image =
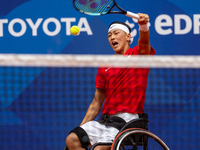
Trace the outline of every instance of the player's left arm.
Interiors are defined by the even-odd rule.
[[[139,29],[139,37],[138,44],[139,50],[141,54],[149,55],[150,53],[151,47],[149,37],[150,37],[150,33],[148,28],[149,16],[146,14],[138,13],[140,14],[138,14],[140,18],[138,19]]]

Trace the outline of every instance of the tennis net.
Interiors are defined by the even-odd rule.
[[[16,54],[0,54],[0,87],[1,91],[0,108],[0,131],[1,135],[0,146],[1,150],[14,149],[20,150],[27,149],[37,150],[48,149],[55,150],[62,149],[65,145],[65,139],[69,131],[80,124],[86,112],[88,107],[94,96],[95,88],[95,80],[98,67],[112,67],[135,68],[150,68],[144,110],[149,116],[149,130],[160,137],[171,149],[199,149],[200,117],[200,56],[133,56],[129,57],[104,55],[44,55]]]

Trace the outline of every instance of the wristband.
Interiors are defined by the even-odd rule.
[[[147,32],[149,29],[149,23],[141,25],[139,23],[139,30],[145,32]]]

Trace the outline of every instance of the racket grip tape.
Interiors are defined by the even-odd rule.
[[[139,15],[135,13],[133,13],[129,11],[127,11],[126,16],[137,19],[139,19]]]

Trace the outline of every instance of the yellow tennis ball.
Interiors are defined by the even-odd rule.
[[[77,35],[79,33],[79,29],[78,26],[72,26],[70,30],[71,34],[73,35]]]

